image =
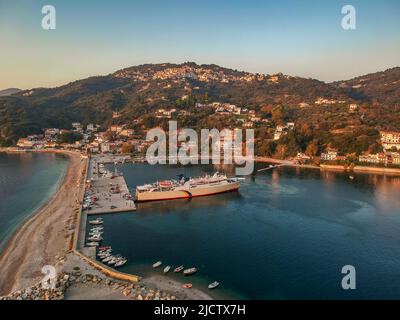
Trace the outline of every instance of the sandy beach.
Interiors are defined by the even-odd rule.
[[[79,153],[64,151],[51,151],[56,152],[69,156],[70,163],[63,181],[54,195],[48,200],[46,204],[35,213],[22,225],[9,241],[0,257],[0,295],[6,295],[13,291],[30,286],[40,281],[43,277],[41,271],[43,266],[48,265],[56,265],[59,260],[64,256],[69,249],[69,245],[71,236],[71,232],[68,227],[72,220],[73,214],[73,208],[77,206],[80,192],[82,187],[80,184],[86,163],[81,157]]]

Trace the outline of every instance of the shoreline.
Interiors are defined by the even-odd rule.
[[[62,180],[53,194],[17,228],[4,246],[0,256],[0,263],[2,271],[0,275],[0,295],[6,295],[12,292],[29,286],[37,282],[44,277],[41,271],[42,267],[49,264],[54,265],[67,253],[71,235],[68,231],[68,222],[73,218],[73,208],[76,204],[77,196],[80,189],[76,184],[79,183],[82,170],[83,162],[80,153],[62,150],[39,150],[33,152],[46,152],[62,154],[69,157],[70,162]],[[0,152],[9,152],[0,148]]]
[[[69,164],[68,165],[65,171],[59,178],[56,183],[46,196],[46,198],[41,201],[38,205],[33,208],[32,209],[29,215],[21,219],[17,225],[12,229],[10,235],[6,236],[5,240],[0,243],[0,259],[4,252],[7,248],[9,243],[22,226],[29,221],[32,217],[46,206],[54,197],[62,185],[64,180],[67,173]],[[14,152],[10,154],[15,154]]]
[[[33,285],[39,282],[43,277],[41,270],[44,265],[58,265],[64,261],[64,257],[70,252],[69,246],[72,240],[76,239],[76,226],[80,224],[78,220],[74,226],[75,234],[67,227],[74,223],[74,212],[80,200],[80,195],[84,192],[83,175],[88,164],[89,160],[83,158],[79,152],[61,150],[34,150],[25,152],[54,153],[69,156],[70,162],[67,169],[53,194],[36,210],[17,227],[4,246],[0,256],[0,264],[2,272],[0,276],[0,297]],[[180,299],[214,299],[202,289],[185,290],[180,287],[182,283],[172,278],[155,275],[150,275],[142,278],[138,284],[155,288],[173,293]],[[289,160],[285,160],[263,157],[258,157],[253,160],[257,163],[272,163],[291,167],[341,172],[361,172],[373,174],[383,174],[400,175],[400,169],[356,166],[350,170],[340,165],[301,165]],[[0,152],[13,152],[0,147]]]
[[[256,157],[254,161],[257,163],[264,163],[279,164],[290,167],[310,169],[317,169],[321,171],[325,171],[346,172],[378,174],[383,175],[387,175],[400,176],[400,168],[387,168],[383,167],[363,166],[357,165],[350,169],[346,168],[342,165],[322,164],[320,166],[307,164],[297,164],[290,160],[283,160],[265,157]]]

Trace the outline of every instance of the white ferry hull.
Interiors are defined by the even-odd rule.
[[[187,190],[174,190],[166,191],[140,192],[136,192],[136,200],[139,202],[151,201],[168,200],[188,198],[196,197],[207,196],[229,192],[237,191],[240,186],[239,182],[230,182],[232,183],[218,184],[214,185],[216,186],[208,185],[204,188],[200,187],[190,188]]]

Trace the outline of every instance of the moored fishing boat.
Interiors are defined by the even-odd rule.
[[[197,272],[197,268],[190,268],[183,271],[184,276],[185,275],[191,275]]]
[[[185,283],[187,284],[183,284],[182,287],[182,288],[187,289],[193,288],[191,287],[194,286],[190,283]]]
[[[91,237],[96,236],[94,237],[99,237],[103,235],[103,232],[90,232],[88,235]]]
[[[161,266],[162,263],[163,262],[159,261],[157,262],[152,265],[154,269],[155,268],[159,268],[157,267]]]
[[[180,266],[175,268],[174,271],[176,273],[177,273],[181,272],[184,268],[184,266],[182,265]]]
[[[106,263],[111,266],[116,264],[119,260],[119,258],[117,257],[113,257]]]
[[[208,285],[208,289],[213,289],[219,286],[220,284],[220,283],[216,281],[214,282],[213,282]]]
[[[120,260],[115,263],[114,267],[120,267],[126,264],[127,263],[127,259],[123,258],[120,259]]]
[[[115,258],[111,255],[108,256],[101,260],[103,263],[108,263],[111,259]]]
[[[171,267],[171,265],[170,267],[169,265],[165,267],[163,271],[164,274],[168,273],[170,271]]]
[[[100,218],[96,218],[98,219],[91,220],[90,219],[89,224],[94,225],[101,225],[103,224],[103,220]]]
[[[88,238],[88,241],[93,242],[100,242],[104,239],[100,236],[92,236]]]
[[[234,178],[229,178],[225,175],[217,173],[211,176],[207,175],[196,178],[187,178],[181,175],[178,180],[173,180],[158,182],[136,187],[136,199],[138,202],[145,201],[170,200],[175,199],[205,196],[229,192],[238,190],[240,186],[238,179]]]
[[[110,253],[106,253],[104,254],[98,255],[98,258],[102,260],[106,258],[111,256],[111,254]]]

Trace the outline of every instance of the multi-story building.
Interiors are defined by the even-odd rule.
[[[400,132],[392,131],[381,131],[380,133],[381,137],[381,141],[382,145],[385,150],[389,150],[393,148],[400,150]]]
[[[97,126],[95,124],[91,123],[87,125],[86,131],[89,132],[96,132],[97,130]]]
[[[327,150],[327,152],[321,153],[321,160],[326,161],[332,161],[339,160],[338,157],[338,151],[333,149],[329,149],[331,150]]]
[[[385,154],[383,153],[378,153],[376,154],[368,154],[360,155],[359,158],[359,162],[377,164],[386,164],[387,162],[387,158]]]
[[[77,122],[73,122],[75,123],[72,123],[73,130],[79,133],[82,133],[83,131],[83,125],[82,127],[81,123]]]
[[[21,148],[32,148],[34,145],[34,141],[32,141],[27,138],[20,138],[17,143],[17,146]]]

